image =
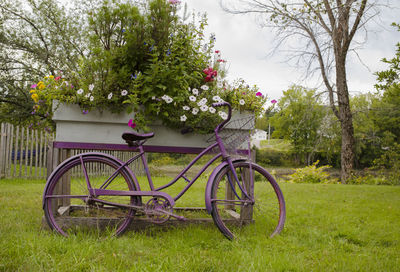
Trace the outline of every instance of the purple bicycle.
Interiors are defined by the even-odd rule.
[[[43,196],[43,208],[48,225],[55,231],[65,236],[75,232],[85,230],[107,231],[117,235],[122,234],[136,217],[145,216],[153,223],[160,224],[165,222],[172,217],[181,220],[186,220],[185,216],[178,215],[174,210],[175,204],[198,179],[210,165],[218,159],[222,159],[221,163],[214,169],[209,177],[205,191],[205,204],[207,212],[211,215],[216,226],[227,238],[232,239],[252,231],[263,232],[272,237],[282,231],[286,215],[284,197],[277,183],[271,175],[263,168],[247,158],[230,156],[221,135],[224,127],[231,118],[232,111],[229,102],[214,103],[213,107],[228,106],[228,118],[221,123],[214,129],[215,135],[213,142],[186,166],[172,181],[160,187],[156,188],[152,180],[145,155],[143,144],[147,139],[153,137],[155,133],[141,134],[134,132],[126,132],[121,136],[133,149],[140,151],[137,155],[124,162],[108,154],[93,152],[79,154],[64,161],[51,173],[46,184]],[[141,190],[137,178],[128,165],[140,158],[142,160],[150,190]],[[216,153],[191,180],[184,175],[203,155],[216,152]],[[179,194],[174,197],[162,191],[174,184],[180,179],[184,179],[188,183]]]

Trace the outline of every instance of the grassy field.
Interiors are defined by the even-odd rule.
[[[271,239],[262,234],[250,237],[242,237],[235,241],[227,241],[214,225],[178,227],[162,231],[153,230],[142,233],[131,231],[119,238],[78,235],[66,239],[41,228],[42,209],[41,200],[44,181],[26,180],[0,180],[0,271],[400,271],[400,187],[380,186],[365,186],[306,184],[281,184],[286,200],[287,208],[287,223],[282,234]],[[190,203],[192,199],[204,206],[204,180],[182,201]],[[161,177],[157,182],[165,182]]]

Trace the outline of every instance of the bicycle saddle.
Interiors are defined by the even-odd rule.
[[[142,134],[132,131],[127,131],[122,134],[122,138],[130,145],[134,143],[135,141],[139,141],[144,140],[150,138],[151,138],[155,135],[154,134],[153,132],[144,134]]]

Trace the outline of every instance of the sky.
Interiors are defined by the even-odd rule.
[[[269,99],[278,99],[282,96],[282,92],[294,84],[298,84],[312,88],[320,86],[318,90],[324,91],[324,87],[318,84],[319,80],[315,77],[304,80],[304,72],[294,66],[287,63],[287,56],[282,53],[269,54],[274,47],[274,35],[271,29],[261,28],[253,17],[249,15],[235,15],[224,12],[219,5],[219,0],[182,0],[182,3],[187,3],[189,11],[207,13],[208,21],[207,33],[216,33],[216,44],[215,48],[221,51],[223,59],[227,59],[228,75],[228,80],[242,78],[251,85],[257,85],[263,93],[267,95]],[[350,55],[347,63],[348,73],[347,77],[350,94],[356,94],[375,91],[373,87],[376,82],[375,72],[387,69],[387,65],[379,61],[385,57],[391,59],[395,55],[396,43],[400,41],[400,32],[389,25],[393,22],[400,22],[398,16],[400,9],[385,9],[382,13],[380,26],[375,22],[371,22],[367,42],[358,53],[362,64],[355,55]],[[400,0],[390,0],[391,4],[396,8],[400,8]]]

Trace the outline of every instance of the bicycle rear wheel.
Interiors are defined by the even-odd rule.
[[[86,176],[93,188],[99,189],[104,183],[120,166],[120,164],[105,156],[90,154],[86,154],[78,157],[65,161],[63,166],[59,168],[53,173],[44,193],[44,211],[47,222],[52,229],[65,236],[80,231],[113,233],[118,236],[125,231],[135,214],[135,210],[129,208],[112,205],[105,203],[108,202],[117,203],[127,205],[137,205],[140,201],[139,197],[125,196],[101,196],[91,197],[89,193]],[[118,174],[105,189],[112,190],[117,190],[132,191],[137,189],[131,179],[130,173],[123,167]]]
[[[212,208],[212,216],[216,225],[223,234],[229,239],[233,239],[242,235],[247,235],[253,232],[265,232],[271,237],[281,232],[284,225],[286,214],[284,198],[279,186],[272,176],[264,169],[260,166],[250,162],[242,161],[233,163],[234,168],[242,188],[254,199],[254,203],[250,200],[246,199],[235,180],[234,175],[229,166],[224,167],[217,175],[213,182],[211,194]],[[232,189],[231,183],[234,184],[236,195]]]

